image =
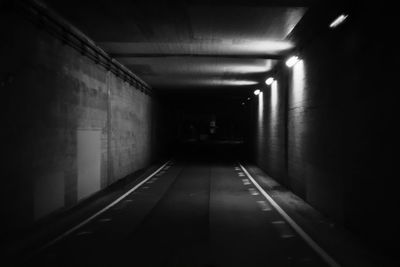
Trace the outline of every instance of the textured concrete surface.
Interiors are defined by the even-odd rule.
[[[287,141],[285,137],[287,133],[286,117],[287,93],[287,83],[282,73],[275,77],[276,81],[271,87],[267,86],[263,92],[263,93],[253,99],[251,103],[253,107],[253,114],[257,113],[254,122],[256,125],[256,130],[252,133],[256,136],[252,136],[248,139],[253,140],[252,145],[256,151],[254,159],[257,164],[265,170],[266,170],[277,180],[284,184],[285,184],[287,175],[286,166],[286,153],[287,155],[286,144]]]
[[[327,266],[316,253],[307,245],[270,205],[252,184],[248,182],[236,164],[228,161],[212,160],[186,160],[170,164],[117,204],[85,225],[24,263],[25,266],[37,265],[46,266],[116,266],[266,266]]]
[[[315,35],[300,47],[302,60],[292,69],[278,69],[277,87],[267,88],[257,99],[253,99],[256,129],[254,137],[257,163],[272,176],[336,222],[349,228],[373,248],[397,255],[396,242],[400,236],[398,219],[393,214],[398,205],[395,155],[397,139],[396,120],[397,100],[394,87],[397,83],[397,51],[389,37],[393,36],[396,14],[390,14],[390,8],[361,5],[359,11],[351,13],[347,22],[333,31],[321,23],[310,23],[308,12],[299,26],[310,34],[316,26]],[[76,204],[102,189],[148,164],[155,154],[156,137],[164,137],[154,129],[164,127],[155,124],[155,102],[100,67],[83,55],[28,21],[6,13],[0,9],[0,33],[3,38],[0,44],[0,86],[3,103],[1,107],[2,121],[1,139],[3,143],[2,178],[0,193],[1,210],[6,214],[1,234],[2,239],[11,239],[23,232],[10,231],[16,229],[24,229],[36,222]],[[178,142],[179,130],[169,130],[169,138]],[[218,102],[230,116],[235,116],[231,109]],[[201,106],[210,105],[210,101],[196,99]],[[165,125],[171,127],[179,126],[179,122]],[[68,4],[74,14],[76,8]],[[106,35],[104,29],[95,28]],[[170,116],[162,114],[159,118]]]
[[[367,248],[356,235],[343,227],[330,218],[325,216],[297,195],[272,178],[255,165],[251,164],[244,164],[249,172],[260,185],[287,214],[314,240],[322,247],[331,254],[332,257],[342,266],[378,266],[383,263],[384,258],[373,250]]]
[[[152,145],[151,141],[152,135],[152,124],[154,124],[152,110],[153,106],[152,99],[148,96],[133,88],[120,79],[110,75],[109,83],[111,88],[110,105],[110,113],[111,144],[110,142],[112,169],[111,182],[119,179],[149,164],[151,157]]]
[[[263,136],[257,138],[256,147],[263,152],[257,156],[257,162],[266,172],[319,210],[355,233],[373,248],[395,256],[397,250],[395,244],[399,236],[399,220],[391,217],[392,211],[397,209],[396,193],[394,188],[398,188],[395,165],[396,151],[393,144],[397,142],[396,131],[393,131],[396,109],[393,85],[398,83],[395,72],[396,62],[390,55],[397,54],[390,40],[374,36],[373,32],[379,32],[383,35],[390,35],[393,30],[394,16],[386,15],[389,11],[387,7],[360,5],[343,25],[333,30],[326,25],[315,24],[308,15],[298,28],[300,41],[307,34],[300,55],[302,61],[290,69],[286,68],[277,69],[290,84],[279,88],[286,91],[287,102],[286,115],[280,118],[279,123],[288,125],[275,140],[271,138],[280,127],[267,131],[273,124],[268,118],[273,114],[268,105],[272,101],[268,90],[264,95],[264,122],[256,124],[256,131],[263,129]],[[279,146],[287,151],[276,157],[273,149]],[[390,234],[381,234],[380,228],[390,228]],[[383,14],[373,22],[369,19],[378,14]],[[278,100],[284,103],[285,91]],[[324,13],[320,12],[312,15],[323,17]],[[287,82],[278,77],[278,84]],[[373,201],[364,202],[371,197],[372,192]],[[258,112],[254,106],[253,115]],[[376,215],[371,218],[371,210]],[[286,164],[277,164],[282,160]],[[278,158],[274,163],[271,158]]]
[[[17,13],[5,13],[1,10],[0,33],[3,37],[0,46],[0,75],[3,104],[1,108],[3,149],[1,199],[1,209],[7,214],[6,227],[1,230],[4,238],[11,238],[9,229],[22,229],[30,226],[34,222],[58,211],[71,207],[94,193],[133,172],[148,165],[153,155],[153,126],[152,99],[90,60],[79,52],[55,38]]]

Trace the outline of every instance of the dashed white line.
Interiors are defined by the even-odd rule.
[[[286,239],[287,238],[292,238],[295,236],[291,234],[283,234],[279,237]]]
[[[293,238],[294,236],[294,235],[291,229],[286,223],[285,221],[272,221],[271,223],[275,226],[280,233],[280,237],[285,239],[289,238]]]
[[[239,165],[243,171],[246,175],[248,177],[261,193],[275,209],[286,221],[309,246],[331,267],[340,267],[340,265],[324,250],[297,224],[263,189],[255,180],[245,168],[239,163]]]
[[[43,250],[56,243],[65,237],[76,231],[78,229],[85,225],[100,215],[114,206],[141,186],[154,176],[168,164],[171,162],[169,160],[150,175],[138,184],[114,201],[93,215],[88,218],[69,230],[65,232],[51,241],[45,245],[39,248],[35,253],[37,253]]]
[[[266,201],[257,201],[257,202],[259,205],[262,211],[269,211],[273,210],[271,208]]]
[[[249,188],[248,190],[251,195],[259,195],[259,194],[256,189],[252,188]]]
[[[247,179],[242,179],[243,184],[246,185],[250,185],[251,184],[249,180]]]

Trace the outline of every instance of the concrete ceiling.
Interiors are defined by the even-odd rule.
[[[268,72],[272,69],[278,58],[295,46],[285,39],[305,13],[310,1],[289,0],[273,1],[217,1],[190,1],[156,1],[152,0],[140,1],[103,0],[91,1],[72,0],[66,1],[53,1],[47,0],[46,3],[92,39],[101,47],[143,79],[154,88],[159,90],[174,89],[190,90],[197,89],[250,89],[262,84]]]

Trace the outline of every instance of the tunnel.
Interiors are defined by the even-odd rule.
[[[400,266],[398,247],[400,221],[397,213],[399,205],[396,161],[398,133],[396,121],[398,79],[397,8],[381,1],[254,0],[96,0],[0,0],[0,66],[2,159],[1,164],[1,266],[320,266]]]

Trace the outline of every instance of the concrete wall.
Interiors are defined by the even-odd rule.
[[[263,97],[263,113],[256,110],[261,101],[256,101],[253,113],[258,119],[255,130],[258,134],[256,141],[256,161],[269,174],[288,187],[326,215],[352,230],[371,245],[378,247],[392,248],[389,242],[399,237],[398,220],[391,217],[392,212],[397,209],[396,190],[398,182],[395,173],[395,161],[396,151],[393,144],[397,143],[396,107],[397,73],[396,52],[391,40],[383,36],[391,36],[394,17],[375,5],[367,8],[362,7],[350,16],[347,23],[331,31],[327,26],[312,38],[303,48],[301,52],[302,61],[291,69],[278,67],[278,105],[274,108],[270,106],[273,101],[271,88],[267,88]],[[377,17],[377,13],[386,15]]]
[[[286,116],[287,94],[286,90],[287,85],[286,78],[284,73],[280,73],[279,76],[275,76],[276,81],[274,82],[272,86],[265,86],[264,91],[252,99],[253,113],[257,114],[254,122],[257,126],[255,132],[255,142],[253,143],[255,150],[255,158],[258,165],[269,172],[268,173],[281,183],[285,185],[287,181],[286,168],[286,127]]]
[[[5,223],[9,226],[1,230],[29,226],[34,222],[56,211],[70,207],[129,174],[148,165],[154,157],[154,129],[153,98],[149,97],[95,63],[88,58],[16,13],[2,11],[0,18],[0,81],[2,96],[1,115],[2,156],[1,185],[0,189],[2,213],[6,215]]]

